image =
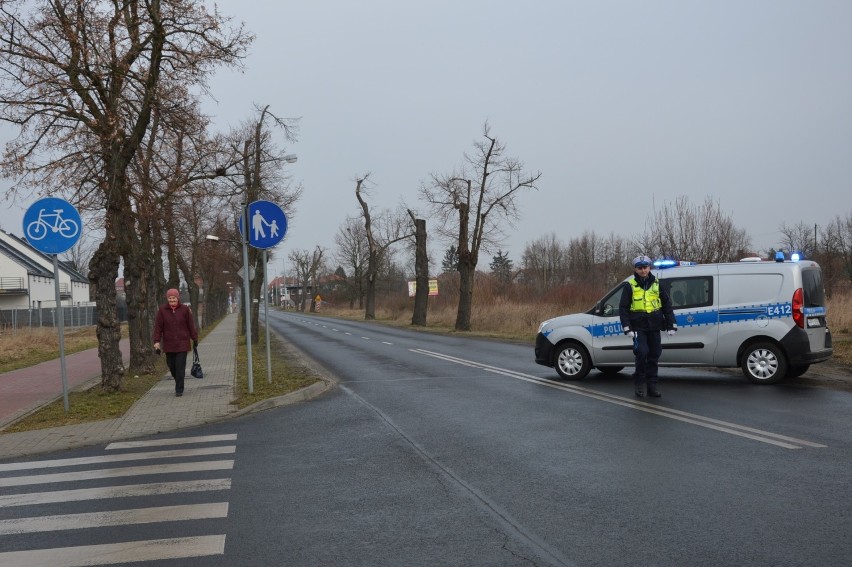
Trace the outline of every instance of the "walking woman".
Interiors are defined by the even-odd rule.
[[[197,347],[198,335],[191,309],[180,302],[178,290],[173,288],[166,291],[167,303],[161,306],[157,312],[153,332],[154,348],[159,355],[160,350],[166,353],[167,364],[175,383],[175,392],[178,397],[183,396],[187,354],[192,347]]]

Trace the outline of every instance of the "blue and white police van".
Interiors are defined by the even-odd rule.
[[[755,257],[734,263],[694,264],[683,262],[655,262],[653,273],[671,297],[679,331],[670,337],[663,333],[660,366],[740,367],[746,378],[757,384],[774,384],[788,377],[802,376],[812,364],[828,360],[833,354],[831,334],[826,321],[826,306],[822,274],[818,264],[809,260],[793,261],[789,260],[763,261]],[[544,321],[539,327],[535,345],[535,362],[553,368],[562,378],[581,380],[594,368],[606,374],[615,373],[634,364],[631,340],[624,334],[619,318],[619,304],[624,284],[632,275],[607,294],[587,312],[562,316]]]

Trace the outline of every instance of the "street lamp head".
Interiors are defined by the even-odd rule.
[[[295,154],[288,154],[283,157],[283,160],[287,163],[294,163],[298,160],[298,156]]]

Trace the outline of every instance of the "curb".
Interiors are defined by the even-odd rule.
[[[334,384],[324,378],[320,378],[317,382],[290,393],[278,397],[265,399],[223,417],[222,419],[229,419],[234,417],[238,417],[252,413],[263,411],[310,400],[319,396],[330,390]]]

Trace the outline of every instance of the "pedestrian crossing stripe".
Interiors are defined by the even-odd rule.
[[[223,555],[225,546],[225,534],[215,535],[136,541],[96,545],[10,552],[0,553],[0,565],[7,567],[66,567],[93,566],[135,562],[163,560],[219,555]]]
[[[7,507],[36,505],[43,504],[73,502],[132,497],[140,497],[172,494],[227,490],[231,489],[231,479],[219,479],[197,480],[114,486],[21,494],[5,495],[0,496],[0,508]]]
[[[105,450],[127,449],[158,446],[187,444],[216,442],[227,441],[236,441],[238,435],[234,434],[225,434],[221,435],[216,435],[159,439],[116,442],[109,444]]]
[[[90,457],[21,462],[17,463],[0,464],[0,472],[29,469],[50,468],[96,464],[105,464],[115,462],[123,462],[135,460],[142,460],[189,457],[230,454],[235,453],[236,445],[210,447],[187,449],[118,454]]]
[[[0,535],[22,534],[27,533],[83,529],[110,526],[140,524],[221,518],[227,517],[228,502],[218,502],[216,503],[167,506],[59,515],[0,520]]]
[[[219,461],[205,461],[184,463],[141,466],[48,474],[0,478],[0,487],[4,487],[77,481],[116,478],[142,475],[183,473],[216,470],[229,470],[233,468],[234,460]]]

